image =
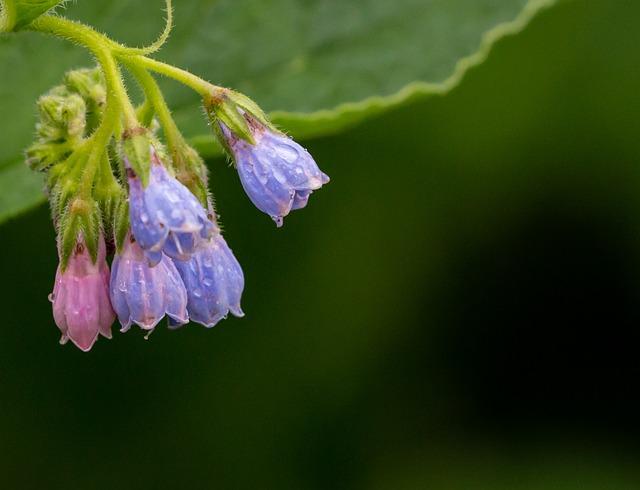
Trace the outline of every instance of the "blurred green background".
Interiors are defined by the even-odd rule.
[[[279,230],[244,197],[234,171],[221,160],[211,161],[212,183],[228,240],[246,271],[245,319],[230,318],[211,331],[195,325],[173,332],[161,327],[146,342],[138,331],[99,341],[89,355],[59,344],[48,301],[56,265],[53,229],[44,205],[2,226],[0,233],[3,335],[0,344],[0,484],[1,488],[132,489],[189,488],[400,489],[640,489],[639,301],[640,283],[640,38],[638,1],[569,1],[539,15],[522,34],[500,41],[484,64],[472,71],[452,93],[393,111],[341,135],[305,142],[332,181]]]

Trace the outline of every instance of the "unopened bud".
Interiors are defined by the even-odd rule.
[[[150,138],[145,128],[136,128],[125,131],[122,136],[122,152],[126,167],[132,170],[140,179],[144,188],[148,184],[151,161],[151,156],[150,149],[151,145]]]
[[[98,67],[91,69],[80,69],[67,72],[64,79],[65,85],[70,91],[79,94],[83,99],[86,105],[86,114],[88,130],[89,132],[95,128],[99,123],[103,109],[106,104],[106,88],[102,71]]]
[[[86,106],[83,99],[79,95],[68,93],[64,95],[60,94],[49,94],[41,97],[38,101],[38,107],[41,120],[37,127],[39,136],[44,139],[49,140],[78,139],[83,135],[86,123]]]

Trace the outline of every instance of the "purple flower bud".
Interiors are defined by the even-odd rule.
[[[168,173],[152,149],[152,162],[148,186],[143,189],[141,181],[132,170],[128,170],[129,190],[129,205],[130,221],[133,235],[153,266],[161,259],[160,250],[168,255],[179,260],[186,260],[191,254],[200,238],[208,238],[214,230],[203,207],[195,196],[182,184]]]
[[[69,259],[66,269],[62,270],[59,265],[56,275],[54,289],[50,297],[53,304],[53,313],[56,324],[62,333],[60,343],[64,344],[70,339],[77,347],[86,352],[90,350],[100,334],[107,338],[111,338],[111,326],[115,317],[109,298],[109,269],[106,259],[106,254],[104,238],[100,235],[97,261],[94,264],[83,240],[78,241]]]
[[[161,252],[156,265],[151,267],[142,249],[132,237],[128,236],[125,240],[121,254],[115,256],[113,261],[110,284],[111,300],[120,322],[122,326],[121,331],[127,331],[134,322],[145,330],[151,331],[166,314],[177,324],[184,324],[188,322],[187,305],[187,292],[173,261]]]
[[[190,260],[184,262],[176,261],[175,264],[184,282],[188,296],[188,310],[190,319],[208,327],[212,327],[222,319],[226,318],[229,312],[238,317],[244,316],[240,306],[240,301],[244,286],[244,277],[240,265],[220,233],[218,229],[210,239],[201,241]]]
[[[305,207],[311,193],[329,182],[329,177],[320,170],[311,155],[295,141],[283,134],[270,129],[247,114],[245,115],[256,145],[237,137],[221,122],[220,125],[227,144],[233,155],[243,188],[256,207],[272,217],[278,227],[282,226],[284,217],[292,210]]]

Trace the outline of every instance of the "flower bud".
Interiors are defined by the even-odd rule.
[[[126,167],[132,170],[139,179],[143,187],[146,187],[149,181],[149,177],[151,161],[151,155],[150,151],[151,143],[147,130],[143,128],[136,128],[138,129],[125,131],[122,140],[122,152]]]
[[[207,100],[205,100],[205,109],[213,124],[222,124],[237,136],[237,138],[243,139],[249,143],[254,143],[253,136],[251,131],[243,115],[242,108],[230,97],[231,91],[226,88],[214,94]]]
[[[84,243],[83,238],[78,240],[65,268],[59,265],[56,275],[54,289],[50,297],[53,304],[53,313],[55,321],[62,334],[60,343],[65,344],[69,339],[79,348],[84,351],[89,351],[97,339],[98,334],[111,339],[111,326],[115,317],[109,298],[109,268],[107,264],[104,238],[100,235],[97,262],[93,262]]]
[[[153,330],[161,319],[167,314],[174,324],[184,324],[188,322],[187,305],[187,295],[185,287],[175,266],[171,259],[162,254],[156,266],[150,267],[143,251],[133,237],[129,236],[124,241],[122,252],[116,255],[113,262],[110,283],[110,291],[112,304],[122,326],[121,332],[127,331],[134,322],[144,330]]]
[[[73,147],[69,142],[64,140],[53,142],[48,141],[44,142],[37,142],[30,146],[26,151],[26,163],[33,171],[45,171],[57,163],[64,161],[71,154]]]
[[[251,115],[245,113],[244,116],[249,125],[255,145],[250,143],[239,137],[228,127],[221,122],[220,126],[222,135],[233,156],[243,188],[256,207],[273,218],[278,227],[282,226],[284,217],[292,210],[304,208],[307,204],[310,195],[329,181],[329,177],[320,170],[312,157],[303,147],[287,136],[266,126]]]
[[[63,87],[57,87],[48,94],[41,97],[38,101],[38,108],[40,117],[40,121],[37,127],[37,131],[41,139],[55,141],[69,139],[74,140],[82,137],[85,129],[86,119],[86,106],[84,101],[81,96],[69,92]]]
[[[69,91],[63,86],[56,86],[38,100],[39,121],[36,126],[37,130],[37,140],[26,150],[26,164],[35,171],[45,171],[56,164],[66,160],[82,141],[86,128],[86,107],[82,97]]]
[[[244,286],[244,277],[241,267],[220,232],[217,230],[210,239],[202,241],[196,250],[188,261],[176,261],[175,264],[185,285],[188,297],[188,303],[187,307],[190,319],[207,327],[212,327],[222,319],[226,318],[229,312],[238,317],[244,316],[240,304],[241,297]]]
[[[88,128],[87,132],[91,132],[99,123],[103,108],[106,104],[106,88],[102,71],[97,67],[90,69],[80,69],[67,72],[64,79],[65,85],[69,90],[78,94],[82,97],[86,105],[87,124]]]
[[[211,236],[213,227],[204,209],[196,197],[182,184],[170,175],[152,149],[152,164],[148,186],[144,189],[141,182],[133,172],[128,171],[129,191],[129,214],[132,232],[136,240],[145,252],[152,265],[161,257],[161,251],[178,260],[187,260],[194,250],[199,240]]]

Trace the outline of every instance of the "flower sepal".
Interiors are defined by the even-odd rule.
[[[100,224],[101,220],[99,209],[96,202],[91,198],[84,198],[77,196],[70,200],[62,214],[57,221],[58,225],[58,245],[60,256],[61,270],[65,269],[72,254],[76,246],[78,236],[82,236],[87,249],[92,260],[95,262],[98,257],[98,245],[101,234]]]
[[[223,124],[233,132],[236,137],[245,141],[251,144],[255,143],[252,133],[247,121],[244,116],[242,109],[232,97],[232,91],[225,89],[211,95],[204,103],[206,111],[214,128],[218,127],[219,123]]]
[[[143,187],[146,187],[149,181],[149,177],[151,164],[151,152],[150,154],[151,141],[148,133],[145,128],[140,127],[127,130],[123,133],[121,146],[123,159],[127,167],[131,169],[140,180]]]

